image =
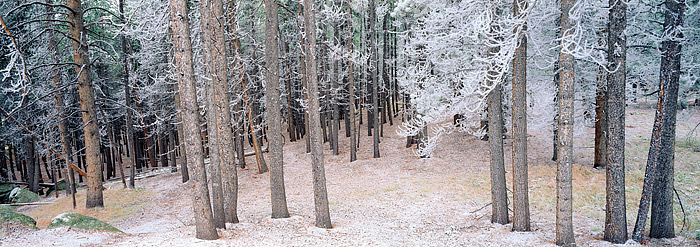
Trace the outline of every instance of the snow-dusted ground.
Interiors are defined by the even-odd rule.
[[[396,135],[396,126],[385,125],[384,137],[380,146],[382,158],[373,160],[371,140],[364,124],[361,129],[361,142],[357,161],[349,163],[348,138],[344,138],[344,127],[340,132],[341,155],[331,156],[326,143],[326,171],[331,217],[334,228],[327,230],[314,227],[310,155],[305,153],[304,141],[285,145],[285,179],[290,219],[270,219],[269,174],[257,175],[253,157],[248,158],[249,170],[239,170],[239,216],[241,223],[227,225],[227,229],[219,231],[221,238],[215,241],[195,240],[189,186],[180,182],[179,173],[167,173],[137,181],[137,186],[153,192],[144,208],[124,220],[113,222],[114,226],[127,233],[123,234],[63,228],[26,231],[21,234],[10,234],[0,241],[0,246],[553,246],[555,238],[554,206],[546,204],[555,201],[555,194],[550,194],[551,200],[542,200],[536,195],[531,195],[532,232],[520,233],[510,231],[510,225],[490,224],[488,161],[489,157],[487,143],[461,133],[454,133],[446,137],[431,159],[418,159],[413,154],[413,150],[405,148],[405,138]],[[612,246],[602,240],[603,218],[575,213],[574,221],[577,244],[581,246]],[[555,171],[555,163],[551,161],[551,138],[543,131],[531,131],[529,151],[530,166],[535,170],[547,169]],[[575,172],[591,173],[593,177],[604,177],[604,171],[592,170],[592,149],[587,147],[591,134],[581,138],[586,140],[576,144],[579,164]],[[647,136],[650,132],[653,110],[636,110],[646,114],[629,115],[628,126],[628,136]],[[653,242],[654,245],[678,245],[697,246],[699,242],[680,237],[662,242]],[[531,194],[539,190],[540,180],[554,181],[554,172],[543,176],[531,174]],[[506,167],[510,172],[510,140],[506,139]],[[587,210],[604,210],[604,204]],[[628,218],[630,232],[635,218]],[[121,187],[121,184],[111,184],[108,189]],[[697,116],[687,122],[697,121]],[[42,210],[38,208],[20,210]]]

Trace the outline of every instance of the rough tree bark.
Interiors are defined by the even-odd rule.
[[[331,124],[331,132],[332,137],[331,142],[331,148],[333,155],[338,155],[339,153],[338,143],[340,123],[340,108],[339,110],[340,99],[338,96],[340,90],[338,82],[339,79],[338,74],[338,61],[334,61],[330,88],[329,93],[329,102],[331,106],[332,113],[329,115],[329,119],[332,115]],[[339,30],[336,29],[334,30],[335,34],[337,40]]]
[[[608,93],[607,92],[607,72],[604,67],[598,65],[596,81],[596,92],[595,127],[594,168],[601,169],[607,165],[607,151],[608,139],[607,135],[608,131],[607,108]],[[601,30],[599,33],[599,45],[604,45],[605,43],[603,35],[608,30]]]
[[[209,164],[207,168],[211,186],[211,196],[214,221],[217,228],[225,228],[224,193],[222,175],[222,159],[220,150],[221,142],[224,138],[219,134],[219,115],[224,113],[219,111],[218,100],[220,95],[217,91],[225,90],[229,86],[225,83],[226,75],[224,71],[224,79],[219,72],[220,65],[226,68],[225,53],[223,54],[224,58],[223,64],[220,64],[219,58],[221,51],[217,45],[219,36],[223,36],[223,30],[218,29],[219,25],[215,11],[217,8],[214,0],[203,0],[200,4],[201,21],[200,22],[202,31],[201,35],[203,51],[203,59],[205,64],[206,98],[207,105],[206,110],[207,134],[209,153]]]
[[[266,83],[266,90],[267,124],[269,133],[270,167],[270,188],[271,196],[272,218],[285,218],[289,217],[286,199],[284,180],[283,163],[282,123],[281,108],[281,103],[279,85],[278,40],[278,21],[277,0],[265,0],[266,13],[265,24],[265,39],[266,75],[265,79]]]
[[[219,0],[202,1],[202,37],[205,50],[204,54],[208,72],[211,77],[207,87],[208,101],[207,117],[209,132],[210,161],[214,207],[214,216],[217,227],[225,228],[225,222],[238,223],[237,212],[237,172],[235,166],[235,159],[232,148],[232,140],[231,119],[228,88],[227,60],[225,36],[223,1]]]
[[[321,228],[332,228],[330,217],[325,175],[323,147],[323,141],[321,135],[320,128],[321,121],[319,111],[320,110],[316,58],[316,26],[314,0],[303,0],[305,38],[306,70],[304,76],[307,83],[309,105],[308,112],[310,121],[308,122],[311,147],[313,183],[314,192],[315,226]]]
[[[527,117],[526,112],[527,108],[526,99],[526,70],[527,48],[527,40],[525,35],[521,33],[518,39],[518,44],[513,61],[512,99],[513,101],[512,114],[513,136],[512,162],[513,166],[513,206],[514,215],[513,224],[513,231],[530,231],[530,220],[528,190],[527,144]],[[514,6],[514,16],[518,16],[522,15],[521,11],[526,8],[527,4],[525,0],[516,0]],[[527,29],[526,23],[524,23],[515,28],[524,31]]]
[[[177,119],[178,123],[177,124],[178,144],[177,148],[180,153],[180,166],[182,181],[184,183],[189,181],[189,172],[187,162],[187,152],[184,146],[184,138],[185,140],[183,125],[182,111],[180,107],[181,105],[181,100],[179,86],[177,83],[174,86],[174,102],[177,108]]]
[[[372,122],[373,120],[372,128],[374,128],[373,143],[374,150],[373,157],[376,158],[380,158],[379,143],[379,113],[378,92],[377,63],[376,65],[377,57],[377,52],[375,38],[376,40],[375,29],[376,13],[375,0],[369,0],[369,34],[367,39],[369,44],[370,53],[369,66],[372,88]]]
[[[26,152],[25,150],[26,171],[27,177],[26,175],[26,180],[28,184],[28,189],[34,193],[38,193],[38,177],[37,172],[38,162],[36,161],[34,143],[31,136],[25,136],[25,144]]]
[[[498,84],[487,97],[487,113],[488,123],[491,128],[488,128],[488,132],[490,149],[491,200],[492,212],[491,222],[501,224],[509,224],[506,180],[503,144],[503,130],[502,93],[502,85]],[[493,56],[500,51],[500,47],[496,45],[491,45],[488,50],[488,56]],[[487,75],[491,78],[495,78],[497,73],[493,70],[489,70]],[[491,25],[491,31],[497,34],[499,27],[496,25]],[[495,10],[492,14],[497,16],[501,14],[499,10]],[[500,37],[490,37],[500,40]]]
[[[238,223],[237,209],[238,179],[235,161],[236,158],[233,151],[233,139],[231,114],[227,63],[228,65],[228,56],[226,46],[224,11],[222,0],[212,0],[210,8],[212,12],[210,27],[212,32],[213,46],[211,60],[215,69],[214,77],[212,81],[215,86],[215,99],[216,123],[218,142],[218,151],[221,170],[224,198],[225,221],[229,223]]]
[[[187,150],[188,163],[191,167],[192,177],[193,210],[196,228],[196,238],[210,240],[218,239],[218,235],[212,214],[203,155],[202,136],[200,129],[200,119],[196,97],[196,91],[192,56],[192,50],[186,0],[171,0],[169,7],[171,20],[170,25],[173,32],[173,47],[177,81],[180,86],[182,99],[180,107],[183,120],[183,129],[185,134],[184,145]]]
[[[574,86],[575,79],[574,72],[575,61],[573,56],[569,53],[564,52],[566,45],[568,50],[572,50],[574,45],[571,40],[570,34],[573,27],[570,19],[569,12],[574,3],[574,0],[561,0],[561,14],[560,25],[561,29],[559,37],[562,41],[559,48],[559,71],[558,104],[559,106],[557,150],[558,154],[557,165],[557,174],[556,178],[557,184],[556,237],[556,244],[560,246],[575,246],[572,217],[572,166],[574,161],[573,150],[574,102],[575,89]]]
[[[625,117],[626,51],[626,38],[624,34],[626,27],[626,3],[623,1],[609,0],[611,9],[609,13],[608,48],[608,69],[615,72],[608,74],[607,80],[608,98],[607,102],[608,110],[608,139],[606,173],[606,213],[604,239],[614,243],[624,243],[628,237],[627,230],[625,190],[625,165],[624,161],[625,145]]]
[[[81,0],[67,0],[67,6],[73,10],[68,12],[68,20],[71,22],[70,29],[76,73],[78,76],[80,105],[84,132],[87,174],[87,191],[86,208],[103,207],[102,182],[100,178],[102,163],[100,156],[100,138],[97,126],[97,122],[95,104],[95,99],[90,68],[90,61],[87,43],[87,34],[83,20],[83,12]]]
[[[660,135],[656,154],[650,151],[648,160],[656,162],[656,170],[653,177],[655,177],[653,184],[651,217],[650,238],[675,238],[673,214],[674,167],[676,113],[677,109],[681,56],[681,42],[683,38],[683,17],[686,6],[686,0],[674,1],[665,1],[664,39],[662,43],[662,57],[659,96],[659,106],[656,119],[661,121],[660,130],[653,133]]]
[[[501,94],[501,87],[499,84],[488,96],[488,116],[489,126],[493,126],[488,129],[489,133],[490,152],[491,156],[490,161],[491,186],[492,206],[492,215],[491,222],[501,224],[507,224],[509,221],[508,212],[505,170],[502,132],[503,120]]]
[[[355,114],[356,110],[355,108],[354,85],[354,74],[353,70],[354,66],[352,60],[348,58],[348,101],[349,111],[348,115],[350,119],[350,162],[354,162],[357,158],[356,151],[357,153],[355,142],[356,144],[356,137]],[[347,7],[346,26],[348,30],[348,35],[347,48],[349,53],[352,53],[353,49],[353,40],[352,17],[352,9],[350,6],[350,0],[346,1]]]

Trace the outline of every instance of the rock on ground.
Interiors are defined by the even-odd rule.
[[[51,220],[51,224],[47,228],[54,228],[64,226],[68,226],[81,229],[92,230],[102,230],[118,232],[123,232],[118,229],[106,223],[94,218],[76,213],[64,213],[57,216]]]

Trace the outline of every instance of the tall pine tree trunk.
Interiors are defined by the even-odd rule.
[[[512,102],[513,100],[512,114],[513,136],[512,160],[513,168],[513,209],[514,213],[513,226],[513,231],[530,231],[530,220],[528,190],[527,144],[527,135],[526,72],[527,48],[527,39],[523,32],[528,28],[524,22],[515,29],[521,29],[518,39],[518,44],[513,61]],[[520,12],[526,8],[527,4],[525,0],[516,0],[514,7],[514,16],[517,17],[524,14]]]
[[[123,32],[120,36],[122,59],[122,80],[124,85],[125,105],[127,107],[125,123],[127,130],[127,147],[130,158],[130,178],[128,186],[130,188],[135,188],[135,173],[137,158],[135,148],[135,136],[133,128],[133,109],[131,105],[131,88],[129,79],[128,56],[128,48],[126,39]],[[124,12],[124,0],[119,0],[120,20],[124,24],[126,21],[123,14]]]
[[[662,54],[659,98],[665,97],[659,104],[662,108],[657,110],[657,114],[661,114],[662,120],[657,157],[652,157],[652,153],[649,154],[649,160],[655,160],[657,165],[653,187],[651,217],[650,238],[675,238],[673,214],[674,170],[675,136],[676,118],[679,84],[681,56],[681,42],[684,38],[682,25],[684,20],[685,0],[675,1],[665,0],[666,9],[664,25],[664,40],[662,44]]]
[[[230,105],[229,83],[228,76],[228,57],[226,45],[224,9],[222,0],[213,0],[211,8],[213,16],[210,26],[212,33],[214,51],[212,55],[212,61],[216,70],[216,73],[213,81],[215,86],[216,126],[218,134],[218,139],[220,163],[224,196],[225,221],[229,223],[238,223],[237,209],[238,179],[235,161],[235,155],[232,148],[233,144],[232,121]]]
[[[575,63],[573,55],[563,50],[573,50],[573,37],[570,36],[572,32],[573,22],[570,18],[569,13],[574,3],[574,0],[561,0],[561,16],[560,23],[561,29],[559,39],[562,40],[559,49],[559,78],[560,78],[558,94],[559,115],[558,120],[558,137],[557,142],[558,146],[557,173],[556,179],[557,183],[556,239],[556,244],[560,246],[575,246],[572,217],[572,168],[574,160],[573,144],[574,110],[574,102],[575,90],[574,86],[575,78],[574,74],[575,68]]]
[[[379,143],[379,108],[378,91],[377,64],[376,65],[377,57],[376,38],[375,31],[376,9],[374,0],[369,0],[369,35],[368,39],[370,52],[369,67],[372,86],[372,91],[371,95],[372,99],[372,119],[373,123],[372,126],[374,130],[373,141],[374,152],[373,155],[374,158],[380,158]]]
[[[282,122],[281,109],[281,103],[279,87],[278,36],[279,32],[278,27],[278,21],[277,0],[265,0],[266,13],[265,24],[265,46],[266,68],[266,91],[267,125],[269,129],[270,171],[270,183],[272,218],[285,218],[289,217],[287,206],[284,181],[283,164]]]
[[[100,158],[100,138],[97,126],[94,91],[93,89],[89,55],[86,37],[87,35],[83,20],[83,10],[80,0],[67,0],[67,6],[73,10],[68,12],[68,20],[73,23],[70,25],[70,35],[73,40],[72,43],[76,73],[78,76],[80,104],[84,132],[87,173],[87,191],[86,208],[103,207],[102,183],[100,174],[102,165]]]
[[[218,47],[219,40],[219,36],[223,36],[223,28],[219,29],[221,23],[218,20],[217,12],[224,12],[222,11],[217,11],[215,0],[203,0],[200,4],[201,21],[200,22],[202,31],[201,35],[205,67],[206,93],[206,100],[207,104],[206,108],[207,134],[209,153],[209,164],[207,168],[211,186],[211,196],[214,221],[217,228],[225,228],[224,193],[222,175],[222,160],[220,149],[224,138],[220,135],[219,128],[220,120],[218,120],[220,114],[225,114],[224,112],[220,112],[218,100],[221,95],[218,91],[225,90],[229,87],[226,82],[226,75],[225,71],[222,78],[219,72],[220,66],[224,65],[222,69],[226,68],[225,54],[219,54],[226,51]],[[224,61],[221,65],[219,56],[223,56]]]
[[[336,60],[333,65],[333,71],[331,81],[331,90],[329,90],[330,95],[329,100],[331,107],[332,113],[329,115],[332,116],[331,123],[332,128],[331,131],[332,138],[331,141],[331,148],[334,156],[339,154],[338,142],[340,123],[340,108],[339,110],[340,99],[338,96],[340,90],[338,82],[339,79],[338,74],[338,61]],[[334,30],[336,36],[336,40],[338,40],[338,34],[339,30]]]
[[[304,76],[308,84],[307,87],[309,98],[309,106],[308,110],[309,118],[309,134],[311,146],[312,168],[315,216],[315,226],[321,228],[332,228],[330,217],[326,184],[324,163],[323,144],[320,129],[321,120],[319,112],[320,107],[319,102],[318,81],[316,63],[316,25],[314,4],[313,0],[304,0],[304,25],[306,41],[305,43],[306,65],[306,72]]]
[[[501,224],[508,224],[509,221],[508,212],[505,170],[502,132],[503,120],[501,94],[501,86],[499,85],[488,95],[488,116],[489,126],[493,126],[488,129],[491,156],[490,163],[491,185],[492,207],[492,215],[491,222]]]
[[[624,35],[626,27],[626,3],[622,1],[610,0],[610,5],[608,39],[608,69],[614,73],[608,73],[607,80],[608,97],[607,101],[608,113],[608,139],[606,173],[606,213],[604,239],[614,243],[624,243],[628,239],[626,213],[625,184],[625,109],[626,99],[625,95],[626,73],[626,39]]]
[[[503,124],[504,126],[502,107],[502,85],[498,84],[489,94],[487,100],[487,109],[488,125],[493,127],[488,128],[489,143],[490,147],[490,165],[491,185],[492,213],[491,222],[501,224],[509,224],[507,189],[506,181],[503,144]],[[488,56],[495,56],[500,50],[500,46],[493,44],[488,50]],[[496,78],[497,72],[490,69],[488,72],[488,78]],[[499,31],[498,25],[491,25],[491,32],[496,33]],[[495,16],[501,16],[500,10],[496,10],[491,13]],[[490,37],[500,41],[503,38],[498,37]],[[494,8],[499,8],[495,5]]]
[[[348,116],[350,119],[350,162],[356,161],[357,157],[356,136],[355,116],[356,112],[355,106],[354,87],[354,74],[353,70],[354,66],[352,60],[348,58],[348,107],[349,111]],[[353,53],[353,40],[352,17],[352,9],[350,6],[350,0],[347,0],[347,6],[346,26],[348,30],[348,35],[347,48],[349,53]]]
[[[196,238],[209,240],[218,239],[218,235],[212,214],[212,212],[203,154],[202,135],[200,129],[200,121],[199,108],[196,99],[196,91],[194,75],[192,50],[188,17],[187,12],[187,0],[171,0],[170,5],[171,29],[173,33],[173,47],[175,59],[176,75],[181,91],[181,103],[180,107],[183,120],[183,129],[185,134],[184,145],[188,154],[187,158],[192,172],[191,182],[193,198],[193,210],[196,228]]]
[[[664,25],[665,34],[671,37],[666,37],[662,43],[662,60],[660,70],[659,96],[644,180],[638,213],[632,237],[636,242],[641,242],[646,224],[651,198],[652,213],[650,237],[659,238],[671,238],[675,236],[673,221],[672,193],[673,187],[673,168],[675,137],[675,124],[676,118],[678,86],[680,72],[681,44],[677,41],[684,36],[679,28],[682,27],[685,1],[665,1],[666,9]]]

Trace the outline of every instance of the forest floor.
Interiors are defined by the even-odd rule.
[[[18,211],[36,218],[40,230],[22,229],[16,226],[7,226],[0,233],[0,246],[553,246],[555,238],[556,163],[551,160],[551,134],[544,130],[529,131],[529,179],[532,232],[511,232],[511,225],[490,224],[489,143],[459,132],[445,136],[431,158],[421,159],[413,155],[414,148],[405,149],[405,138],[396,135],[397,125],[386,125],[380,147],[382,158],[373,160],[371,140],[367,135],[366,125],[362,126],[361,142],[357,161],[349,163],[348,138],[344,138],[344,127],[340,132],[340,155],[333,156],[325,143],[326,176],[333,229],[314,228],[314,215],[310,155],[305,153],[305,142],[287,143],[284,148],[286,193],[291,217],[286,219],[270,219],[269,174],[257,175],[254,157],[248,157],[247,163],[250,169],[238,170],[240,187],[238,211],[240,224],[227,224],[227,229],[219,230],[220,240],[206,241],[196,240],[189,184],[182,184],[179,174],[164,169],[160,175],[138,180],[136,190],[124,189],[120,182],[106,184],[105,208],[100,210],[85,210],[85,191],[78,192],[78,209],[74,211],[65,195],[43,199],[48,205],[22,207]],[[700,241],[694,239],[700,232],[700,139],[697,131],[689,138],[688,133],[700,120],[700,113],[696,107],[691,113],[679,117],[675,167],[676,185],[684,206],[686,222],[677,202],[675,212],[677,238],[651,241],[651,246],[699,246]],[[593,169],[593,127],[589,126],[576,139],[575,148],[573,218],[576,241],[579,246],[612,246],[602,240],[605,214],[605,171]],[[627,220],[630,234],[633,227],[644,173],[654,112],[647,104],[628,107],[627,120]],[[113,233],[63,228],[46,229],[50,219],[59,214],[73,211],[95,217],[112,224],[126,233]],[[511,138],[505,140],[506,169],[509,189],[512,185],[510,150]]]

